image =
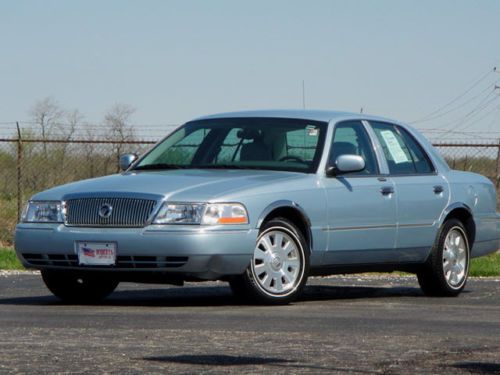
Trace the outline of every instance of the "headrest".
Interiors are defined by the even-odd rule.
[[[262,133],[261,130],[257,129],[248,128],[240,130],[237,133],[237,137],[241,139],[254,139],[252,140],[258,139],[262,137]]]

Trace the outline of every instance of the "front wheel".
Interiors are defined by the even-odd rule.
[[[449,219],[443,224],[429,258],[421,271],[417,273],[418,280],[422,290],[426,295],[435,296],[457,296],[464,288],[468,277],[470,257],[470,248],[467,231],[462,222],[456,219]]]
[[[86,274],[78,275],[73,273],[49,270],[41,270],[43,280],[48,289],[57,297],[66,302],[70,302],[74,303],[79,302],[87,303],[96,302],[104,298],[113,292],[119,283],[118,281],[103,275],[95,274]]]
[[[303,234],[292,222],[284,218],[274,218],[263,225],[255,246],[251,264],[243,275],[235,277],[230,281],[231,288],[238,297],[248,297],[257,302],[269,304],[286,304],[297,298],[302,291],[306,283],[309,270],[309,251]]]

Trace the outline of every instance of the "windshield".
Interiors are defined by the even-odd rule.
[[[225,118],[219,119],[202,120],[190,122],[181,127],[160,143],[139,161],[133,170],[150,170],[187,168],[194,169],[264,169],[303,172],[308,173],[316,172],[322,152],[327,124],[323,122],[293,119],[269,118]]]

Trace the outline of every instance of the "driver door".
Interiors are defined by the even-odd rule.
[[[325,262],[330,265],[355,264],[386,262],[396,262],[395,243],[397,230],[396,223],[396,201],[394,195],[394,184],[391,178],[380,175],[374,148],[367,131],[361,121],[347,121],[336,124],[333,136],[329,160],[329,165],[334,165],[336,158],[341,155],[352,154],[361,156],[365,161],[365,168],[360,172],[338,173],[334,176],[325,178],[324,182],[328,205],[328,249],[325,255]]]

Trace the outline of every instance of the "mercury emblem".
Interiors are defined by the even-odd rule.
[[[110,217],[112,212],[113,208],[111,205],[106,203],[101,206],[98,213],[100,217],[106,219]]]

